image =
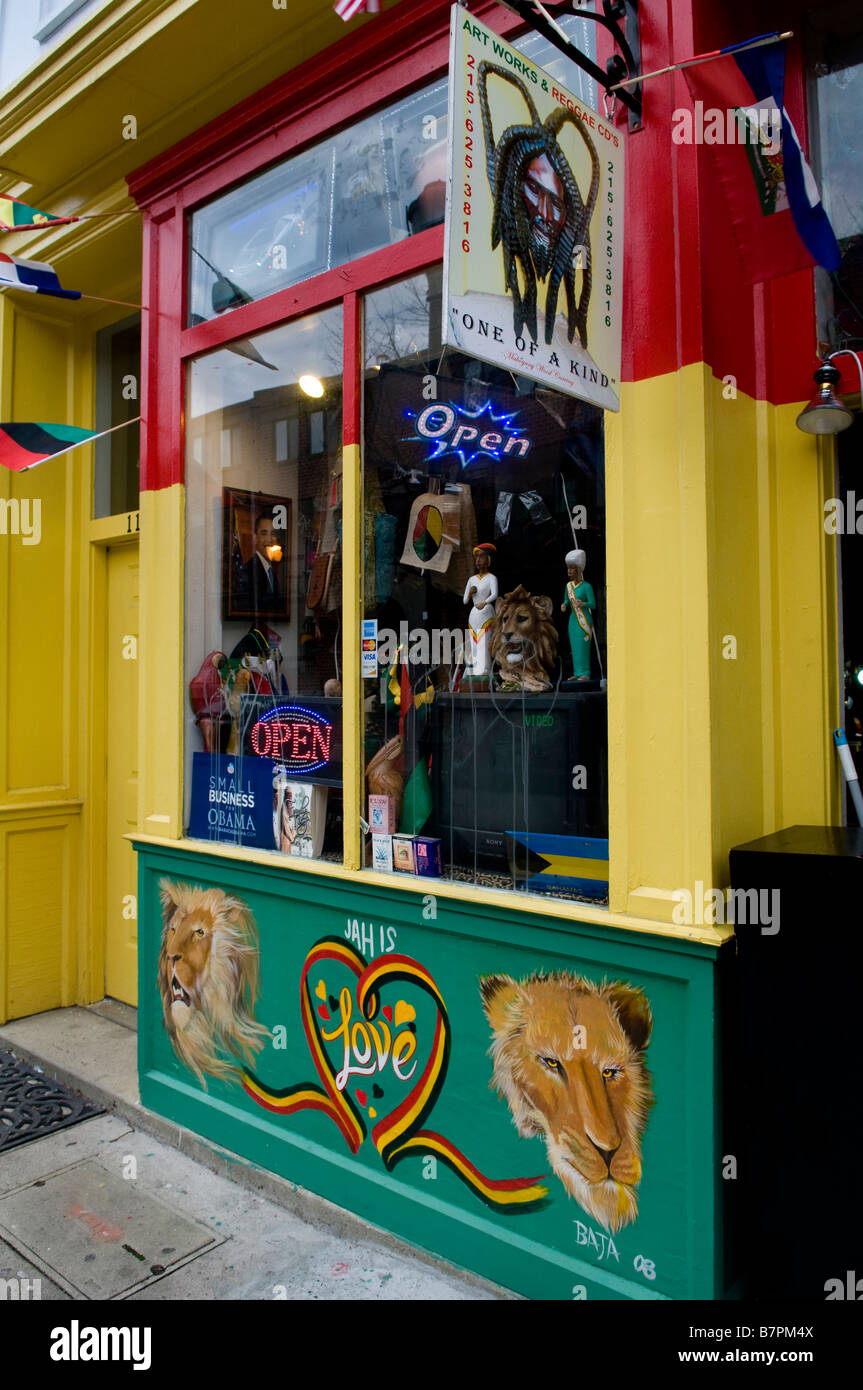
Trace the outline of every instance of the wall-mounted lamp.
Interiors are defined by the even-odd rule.
[[[853,357],[857,366],[861,384],[861,397],[863,397],[863,368],[857,353],[847,349],[842,349],[828,356],[814,374],[814,380],[819,388],[818,392],[797,418],[796,422],[799,429],[810,434],[823,435],[837,434],[852,425],[854,416],[834,390],[840,379],[840,371],[831,364],[836,357],[846,355]]]

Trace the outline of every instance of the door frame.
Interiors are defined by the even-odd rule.
[[[89,604],[88,662],[90,697],[87,713],[88,727],[86,741],[86,816],[83,831],[87,848],[87,915],[81,959],[80,997],[82,1003],[93,1003],[105,997],[106,932],[107,908],[105,897],[104,855],[107,844],[107,813],[106,778],[108,751],[105,731],[108,666],[107,640],[108,550],[122,546],[139,548],[140,510],[133,510],[89,522]]]

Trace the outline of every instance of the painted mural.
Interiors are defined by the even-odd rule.
[[[451,1028],[445,1001],[432,975],[420,962],[395,950],[392,927],[361,943],[349,920],[344,937],[324,936],[307,951],[300,978],[300,1014],[314,1077],[297,1080],[294,1060],[285,1087],[275,1087],[252,1070],[255,1055],[271,1037],[276,1054],[285,1044],[254,1018],[259,970],[257,928],[245,902],[224,892],[161,880],[163,920],[159,975],[165,1026],[177,1056],[206,1087],[205,1073],[238,1083],[256,1105],[285,1118],[304,1110],[320,1111],[336,1125],[351,1153],[357,1154],[369,1137],[387,1172],[407,1157],[433,1157],[446,1163],[479,1199],[497,1211],[522,1212],[546,1203],[550,1192],[542,1177],[491,1177],[480,1171],[447,1135],[427,1125],[446,1079],[451,1053]],[[507,1103],[519,1136],[544,1138],[550,1165],[566,1192],[611,1235],[637,1219],[642,1140],[654,1093],[645,1058],[653,1022],[645,992],[620,981],[600,984],[560,970],[520,980],[499,973],[479,978],[481,1003],[492,1032],[490,1084]]]
[[[259,985],[259,951],[255,921],[242,900],[217,888],[202,889],[164,879],[160,881],[162,930],[158,969],[158,983],[162,1000],[164,1025],[177,1057],[194,1072],[206,1090],[206,1074],[228,1080],[240,1080],[242,1062],[249,1063],[271,1033],[253,1018]]]
[[[641,1175],[641,1139],[654,1098],[651,1079],[644,1060],[652,1026],[651,1008],[643,991],[618,981],[600,985],[567,971],[533,975],[519,983],[505,974],[481,978],[482,1003],[492,1030],[493,1086],[507,1102],[519,1135],[544,1137],[550,1163],[567,1192],[607,1230],[613,1233],[635,1220],[638,1211],[637,1190]]]
[[[275,1091],[249,1072],[242,1083],[255,1103],[283,1116],[310,1108],[324,1112],[335,1122],[353,1154],[365,1142],[371,1121],[371,1140],[388,1172],[405,1158],[432,1155],[446,1163],[484,1203],[498,1209],[523,1210],[544,1200],[549,1190],[537,1177],[494,1179],[483,1174],[444,1134],[424,1127],[444,1084],[450,1056],[450,1026],[445,1003],[432,976],[419,962],[399,953],[387,952],[368,962],[349,940],[328,936],[315,944],[306,957],[301,978],[301,1010],[306,1039],[318,1078]],[[417,1004],[402,996],[382,1005],[381,992],[392,985],[400,996],[416,988],[433,1004],[420,1029]],[[353,987],[341,983],[346,973],[353,978]],[[352,1078],[370,1078],[359,1085]],[[326,1044],[334,1045],[335,1060]]]

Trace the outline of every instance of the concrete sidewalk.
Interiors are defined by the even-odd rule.
[[[0,1046],[112,1111],[0,1154],[0,1279],[40,1279],[42,1299],[223,1300],[507,1300],[518,1296],[428,1257],[347,1212],[141,1108],[137,1097],[135,1011],[108,1001],[91,1009],[71,1008],[16,1021],[0,1029]]]

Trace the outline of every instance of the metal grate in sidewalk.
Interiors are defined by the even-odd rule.
[[[102,1108],[20,1061],[11,1053],[0,1051],[0,1153],[40,1138],[105,1112]]]

